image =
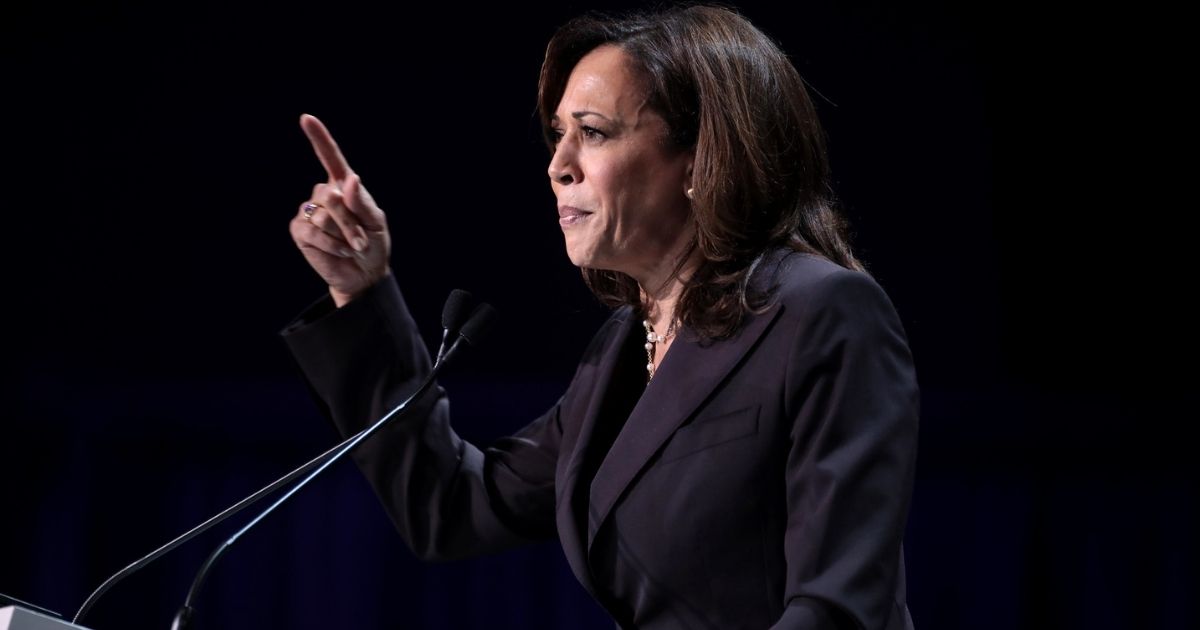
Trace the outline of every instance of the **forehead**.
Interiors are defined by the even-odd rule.
[[[574,67],[569,77],[556,113],[560,117],[570,117],[573,112],[590,111],[613,117],[623,118],[633,116],[647,104],[648,90],[642,77],[634,69],[629,55],[617,46],[603,45],[587,53]]]

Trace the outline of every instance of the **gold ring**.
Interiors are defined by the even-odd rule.
[[[303,215],[306,221],[312,223],[312,217],[314,213],[320,206],[314,203],[308,203],[303,206]]]

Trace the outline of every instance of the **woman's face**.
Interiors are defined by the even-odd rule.
[[[558,203],[560,221],[570,262],[581,267],[624,272],[640,280],[673,263],[681,247],[690,237],[690,211],[685,192],[689,185],[693,152],[675,150],[669,145],[665,120],[647,106],[648,92],[640,78],[629,69],[627,55],[619,48],[607,44],[590,52],[577,63],[568,80],[563,95],[550,122],[557,140],[548,171]]]

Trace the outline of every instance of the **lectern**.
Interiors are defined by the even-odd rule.
[[[43,614],[19,606],[9,605],[0,608],[0,630],[87,630],[86,628]]]

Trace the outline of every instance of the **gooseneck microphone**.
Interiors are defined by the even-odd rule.
[[[480,304],[472,311],[453,342],[433,367],[424,382],[415,392],[369,427],[346,440],[339,446],[337,451],[253,519],[215,548],[200,568],[189,590],[183,605],[172,622],[171,630],[186,630],[195,612],[193,603],[197,597],[205,579],[219,558],[243,535],[349,451],[374,434],[394,417],[405,412],[410,402],[422,396],[434,382],[437,375],[450,361],[461,344],[476,345],[490,327],[494,317],[494,310],[490,305]],[[455,316],[461,316],[467,297],[451,295],[451,299],[460,301],[455,306]]]
[[[183,606],[172,623],[172,628],[181,630],[186,627],[194,611],[191,605],[207,573],[223,552],[239,537],[310,481],[364,440],[373,435],[393,418],[404,413],[409,403],[424,394],[440,372],[456,355],[460,345],[477,345],[489,329],[494,320],[495,311],[490,305],[480,304],[471,310],[451,344],[445,350],[445,341],[463,318],[471,296],[464,291],[454,290],[448,299],[443,312],[443,348],[439,348],[439,355],[427,378],[415,392],[369,427],[352,436],[279,479],[233,505],[129,565],[103,582],[84,602],[71,622],[78,624],[104,593],[119,581],[200,534],[269,495],[283,486],[305,474],[310,473],[284,495],[222,544],[210,555],[197,574]]]
[[[466,318],[468,311],[468,307],[473,300],[472,296],[464,290],[455,289],[449,295],[444,305],[441,322],[443,327],[443,332],[441,342],[434,363],[439,365],[445,354],[447,347],[447,341],[458,332],[458,328]]]

